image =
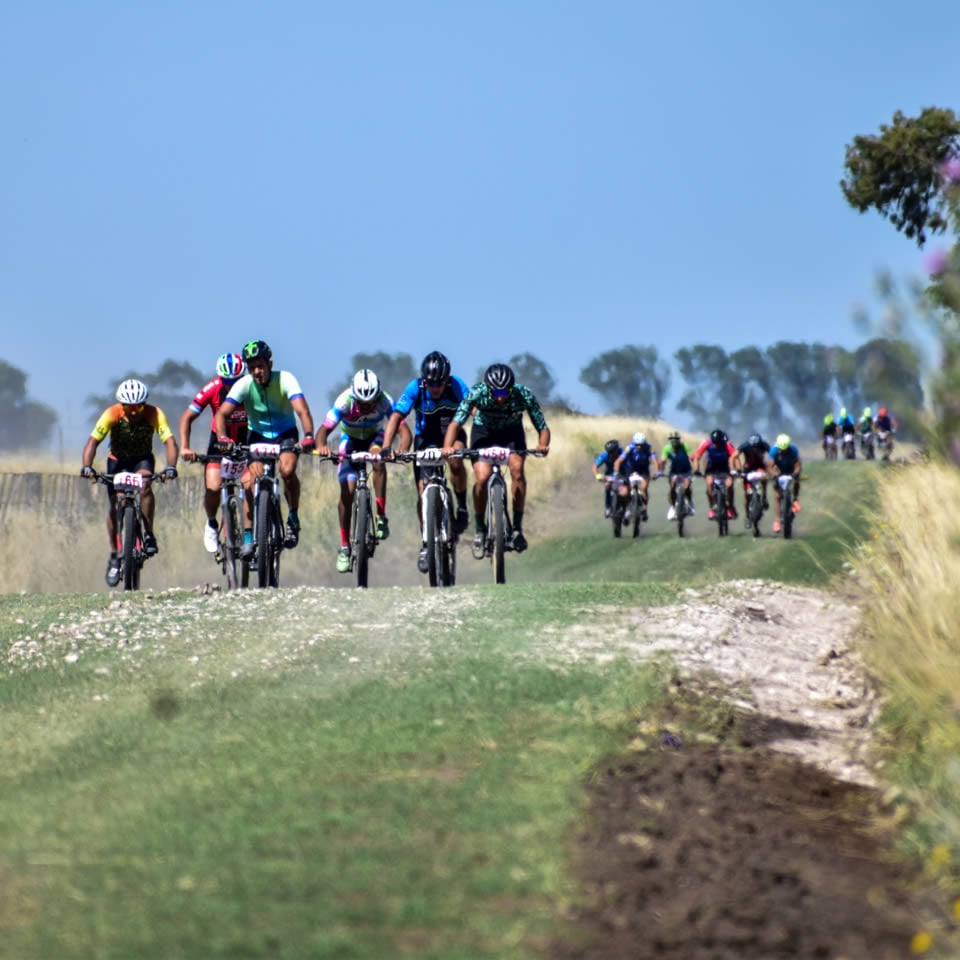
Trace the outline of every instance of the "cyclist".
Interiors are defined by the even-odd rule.
[[[861,450],[864,450],[867,446],[873,430],[873,416],[871,407],[867,405],[864,409],[862,416],[858,422],[857,427],[860,438]]]
[[[115,393],[117,402],[102,412],[86,442],[82,454],[81,477],[94,478],[93,462],[99,445],[109,434],[110,442],[105,474],[112,476],[119,472],[135,472],[148,476],[155,472],[155,456],[152,449],[154,432],[164,445],[167,463],[163,479],[176,479],[177,472],[178,447],[163,409],[146,403],[150,391],[141,380],[130,378],[120,383]],[[113,588],[120,582],[120,559],[117,546],[116,494],[112,485],[107,485],[108,511],[106,523],[110,552],[106,573],[106,583]],[[141,501],[144,523],[143,550],[150,557],[159,551],[154,529],[155,499],[149,480],[144,482]]]
[[[886,407],[880,407],[873,423],[873,429],[881,446],[886,445],[887,453],[888,457],[892,451],[894,446],[893,435],[897,426],[896,422],[889,413]]]
[[[238,353],[226,353],[217,358],[215,377],[202,387],[182,414],[179,423],[179,439],[182,460],[195,463],[198,454],[191,448],[190,441],[192,424],[208,405],[211,410],[211,430],[207,451],[208,455],[220,453],[218,435],[214,429],[216,413],[236,380],[245,373],[245,363]],[[204,505],[207,519],[203,534],[204,548],[211,553],[215,553],[218,547],[218,534],[217,513],[221,483],[220,471],[217,463],[206,463]],[[247,418],[245,408],[239,404],[228,415],[226,425],[227,436],[235,443],[245,443],[247,438]]]
[[[668,461],[670,465],[669,483],[670,481],[669,500],[670,505],[667,514],[667,521],[676,519],[675,507],[676,501],[676,487],[679,482],[685,491],[688,506],[687,511],[690,516],[696,516],[693,499],[693,490],[689,480],[693,470],[689,448],[682,440],[678,432],[669,434],[668,441],[661,454],[660,460],[662,467],[657,476],[661,475]]]
[[[792,508],[794,513],[799,512],[800,508],[799,494],[800,490],[800,477],[802,465],[798,448],[787,434],[782,433],[777,436],[771,459],[771,471],[774,476],[793,476],[794,499]],[[778,483],[776,489],[776,518],[773,523],[773,532],[778,533],[781,529],[782,492]]]
[[[614,466],[614,475],[619,476],[618,498],[621,505],[626,503],[629,493],[627,478],[633,473],[641,474],[641,519],[646,523],[651,463],[654,470],[660,472],[660,463],[644,432],[636,432],[628,446],[616,460]],[[624,521],[630,520],[629,512],[625,512]]]
[[[838,427],[832,412],[824,415],[822,431],[822,445],[826,457],[830,459],[831,451],[836,451],[836,440]]]
[[[383,422],[391,415],[394,406],[392,397],[382,389],[377,375],[371,369],[363,368],[356,372],[349,388],[340,393],[326,414],[318,432],[317,449],[320,455],[329,456],[328,436],[339,424],[341,433],[338,450],[340,461],[338,472],[340,495],[338,506],[340,544],[335,567],[339,573],[349,573],[351,556],[350,539],[350,525],[353,500],[359,468],[351,462],[349,455],[354,452],[379,452],[383,446],[384,436]],[[386,512],[387,477],[384,463],[373,463],[372,478],[377,513],[376,536],[379,541],[389,537],[389,524]],[[408,450],[413,436],[405,422],[401,421],[399,425],[402,446]]]
[[[466,383],[459,377],[452,375],[450,362],[444,354],[434,350],[425,356],[421,364],[420,377],[410,381],[395,404],[385,427],[383,439],[383,448],[387,455],[401,423],[412,410],[416,411],[413,444],[416,450],[432,447],[442,448],[449,421],[468,391]],[[466,499],[467,474],[462,459],[449,460],[451,483],[457,502],[457,509],[454,524],[456,532],[461,533],[467,528],[469,521]],[[422,528],[421,502],[423,483],[420,466],[414,463],[414,475],[418,493],[418,514]],[[418,569],[425,574],[428,570],[428,549],[425,545],[420,548],[418,559]],[[460,428],[457,445],[463,447],[466,443],[466,433]]]
[[[529,388],[516,382],[513,370],[507,364],[495,363],[486,368],[483,380],[471,387],[447,428],[443,451],[445,456],[453,452],[460,430],[472,415],[473,419],[470,441],[472,448],[500,446],[516,451],[527,450],[527,444],[523,424],[523,413],[527,413],[538,432],[536,451],[546,455],[549,451],[551,434],[537,399]],[[513,549],[521,553],[528,545],[522,529],[527,488],[523,456],[511,454],[509,464],[512,481]],[[491,472],[490,464],[477,461],[474,465],[473,503],[476,529],[474,540],[474,552],[482,551],[486,538],[487,481]]]
[[[596,458],[594,462],[594,474],[596,481],[605,483],[605,501],[604,516],[607,520],[611,516],[613,499],[613,489],[611,484],[608,480],[614,473],[614,464],[623,452],[623,448],[617,439],[611,439],[606,442],[603,450]]]
[[[693,462],[695,470],[699,471],[701,462],[706,458],[705,482],[708,501],[708,519],[715,519],[715,504],[713,486],[714,476],[725,476],[725,486],[727,490],[728,516],[731,520],[738,517],[734,502],[733,479],[730,475],[731,470],[736,470],[739,459],[739,453],[729,440],[725,432],[717,427],[699,446],[693,454]]]
[[[760,481],[764,510],[769,507],[767,496],[768,479],[767,474],[771,449],[769,443],[765,441],[759,433],[753,433],[738,449],[742,466],[745,515],[745,525],[749,530],[751,523],[748,515],[749,509],[750,484],[746,477],[747,472],[763,471],[764,475]]]
[[[837,422],[838,434],[841,440],[848,435],[853,436],[856,431],[856,423],[845,407],[841,407]]]
[[[241,355],[248,371],[235,382],[214,415],[215,428],[221,449],[229,451],[233,444],[228,428],[229,417],[241,404],[246,409],[249,443],[295,443],[298,439],[297,418],[304,433],[300,445],[303,452],[311,452],[314,446],[313,419],[307,401],[296,377],[287,370],[273,370],[272,349],[264,340],[252,340],[244,345]],[[297,473],[298,453],[290,449],[283,449],[280,454],[278,468],[283,481],[284,493],[288,508],[284,546],[290,549],[297,546],[302,527],[298,513],[301,487]],[[255,482],[263,475],[263,463],[252,461],[241,479],[245,490],[243,557],[253,557],[252,501]]]

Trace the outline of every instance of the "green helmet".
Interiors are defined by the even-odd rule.
[[[863,414],[863,418],[872,417],[872,408],[868,406],[864,408]]]
[[[824,425],[828,425],[834,422],[834,417],[832,413],[828,413],[824,418]]]

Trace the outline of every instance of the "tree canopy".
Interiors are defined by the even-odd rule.
[[[58,420],[55,410],[50,406],[30,400],[27,393],[27,373],[5,361],[0,359],[0,403],[5,414],[0,420],[0,451],[11,451],[45,447],[50,441],[52,432]]]
[[[115,394],[116,386],[125,379],[134,378],[143,381],[149,389],[148,402],[162,409],[173,426],[196,392],[215,375],[215,371],[205,373],[187,361],[166,359],[155,372],[129,371],[113,380],[107,392],[103,394],[90,394],[85,403],[97,413],[116,402]]]
[[[896,229],[923,246],[929,234],[942,233],[948,226],[946,199],[941,190],[942,184],[941,165],[960,151],[960,123],[952,110],[927,107],[915,118],[906,117],[899,110],[894,114],[892,124],[881,125],[879,135],[857,135],[846,149],[845,169],[848,175],[839,183],[848,203],[862,213],[874,208],[894,224]]]
[[[656,346],[627,345],[621,348],[607,351],[593,358],[580,372],[580,381],[601,395],[613,412],[626,414],[659,418],[662,414],[664,400],[671,381],[671,368],[661,363]]]

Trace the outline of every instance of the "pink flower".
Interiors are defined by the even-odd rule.
[[[924,267],[930,275],[936,277],[942,275],[948,268],[950,264],[950,251],[944,248],[940,248],[929,252],[924,258]]]
[[[955,155],[946,159],[941,165],[941,173],[944,179],[951,183],[956,183],[960,182],[960,156]]]

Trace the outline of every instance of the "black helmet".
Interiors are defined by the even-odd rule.
[[[607,441],[604,447],[606,453],[612,456],[619,453],[621,449],[619,442],[615,439],[612,439]]]
[[[484,375],[484,382],[493,390],[508,390],[513,387],[515,380],[514,371],[507,364],[495,363],[488,367]]]
[[[272,351],[268,344],[262,340],[253,340],[245,344],[243,348],[243,360],[248,361],[255,358],[261,358],[268,361],[272,360]]]
[[[682,442],[681,437],[678,432],[672,432],[668,437],[668,441],[674,444],[678,444]]]
[[[714,429],[710,435],[711,443],[719,445],[727,441],[727,435],[721,429]]]
[[[433,351],[424,357],[420,370],[422,378],[429,383],[439,384],[444,382],[449,378],[451,371],[451,366],[447,356],[437,351]]]
[[[762,442],[762,436],[758,433],[754,433],[749,436],[748,441],[748,446],[759,446]]]

